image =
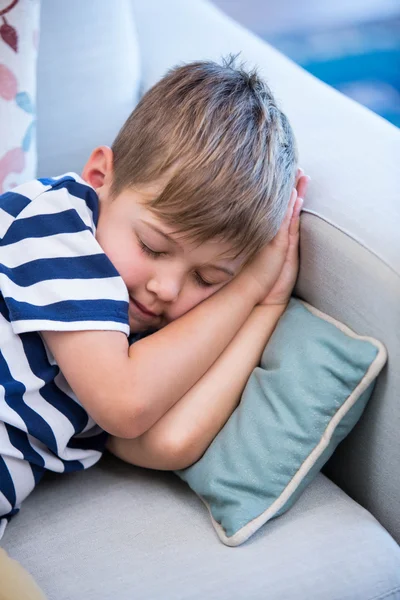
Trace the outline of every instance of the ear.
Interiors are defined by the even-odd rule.
[[[104,146],[99,146],[93,150],[82,172],[82,178],[94,188],[99,195],[102,192],[106,191],[108,192],[113,180],[113,153],[110,147]]]

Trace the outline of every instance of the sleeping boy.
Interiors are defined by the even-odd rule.
[[[47,470],[64,473],[94,466],[106,448],[124,460],[150,469],[181,469],[197,461],[234,410],[248,378],[288,302],[298,271],[299,216],[308,179],[298,168],[295,141],[288,120],[278,107],[267,85],[255,71],[248,72],[231,58],[222,63],[196,62],[174,68],[142,97],[110,148],[103,146],[94,149],[80,176],[73,174],[28,182],[0,196],[0,533]]]

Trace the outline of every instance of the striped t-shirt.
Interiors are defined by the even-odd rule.
[[[98,427],[76,398],[45,344],[40,332],[46,330],[70,331],[83,330],[117,330],[129,335],[128,306],[128,292],[123,280],[96,240],[95,231],[98,218],[99,205],[97,193],[76,174],[69,174],[55,179],[40,179],[20,186],[0,196],[0,539],[10,518],[18,512],[21,503],[40,480],[46,469],[57,472],[68,472],[88,468],[98,461],[104,448],[107,434]]]

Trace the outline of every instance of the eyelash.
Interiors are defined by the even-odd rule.
[[[158,258],[165,255],[167,253],[163,252],[157,252],[151,249],[147,246],[138,238],[139,244],[140,246],[142,251],[153,258]]]
[[[159,258],[166,255],[166,252],[157,252],[153,250],[146,245],[138,238],[139,244],[142,252],[155,259]],[[194,277],[196,284],[202,287],[211,287],[216,284],[209,282],[205,281],[196,271]]]
[[[197,284],[202,287],[211,287],[216,284],[209,282],[205,281],[196,271],[194,274],[194,278]]]

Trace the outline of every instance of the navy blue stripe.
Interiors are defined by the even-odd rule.
[[[0,292],[0,314],[9,322],[10,322],[10,318],[9,311],[4,298]]]
[[[70,439],[67,446],[72,449],[95,450],[101,452],[103,452],[105,448],[105,445],[109,435],[107,432],[103,431],[102,432],[92,436],[88,437],[74,437]]]
[[[43,457],[31,446],[26,432],[22,431],[15,427],[5,423],[5,425],[11,444],[23,454],[24,459],[29,463],[34,464],[41,468],[41,470],[33,472],[35,480],[35,486],[43,475],[45,463]]]
[[[11,518],[12,517],[19,512],[20,509],[18,508],[14,508],[8,513],[4,515],[0,515],[0,519],[5,519],[9,522]]]
[[[0,453],[0,489],[3,494],[11,505],[14,508],[16,504],[16,493],[13,481],[10,474],[6,464]],[[0,515],[1,517],[6,515]]]
[[[84,200],[86,204],[93,214],[93,220],[96,226],[98,221],[98,197],[95,191],[91,187],[75,181],[72,177],[67,176],[58,180],[44,179],[38,180],[46,185],[50,185],[53,187],[46,192],[62,188],[65,188],[72,195]]]
[[[85,224],[75,209],[70,209],[52,214],[43,214],[19,219],[14,221],[1,241],[2,246],[15,243],[23,239],[34,238],[39,238],[66,233],[74,233],[86,230],[93,231],[90,227]]]
[[[5,298],[10,314],[11,321],[26,320],[43,320],[67,322],[76,321],[110,321],[128,324],[128,303],[123,301],[105,300],[77,300],[63,301],[43,306],[38,306],[23,302],[19,302],[9,297]]]
[[[43,476],[46,470],[46,469],[39,466],[35,464],[30,464],[31,469],[36,483],[40,481],[40,480]]]
[[[57,453],[57,446],[53,431],[44,419],[26,404],[23,399],[23,395],[26,390],[25,385],[13,378],[8,366],[0,350],[0,380],[5,389],[4,398],[5,402],[22,418],[30,435],[40,440],[48,446],[53,452]]]
[[[80,461],[76,460],[70,461],[63,461],[64,465],[64,472],[67,473],[75,472],[77,471],[84,470],[84,466],[83,465]]]
[[[85,410],[76,402],[61,390],[56,384],[54,380],[60,371],[58,365],[51,365],[48,360],[44,344],[39,334],[35,332],[30,332],[19,335],[23,346],[31,371],[39,378],[45,382],[44,386],[40,389],[40,395],[52,406],[67,418],[71,423],[74,429],[75,434],[83,431],[87,425],[88,421],[88,416]]]
[[[0,207],[6,212],[12,216],[17,217],[22,210],[32,201],[25,196],[16,192],[8,191],[0,196]]]
[[[4,274],[17,285],[23,287],[27,287],[42,281],[64,279],[93,279],[115,277],[120,275],[108,258],[104,253],[84,256],[45,258],[38,259],[24,263],[16,267],[10,268],[0,263],[0,273]]]
[[[58,179],[52,178],[38,178],[38,182],[39,180],[43,185],[47,185],[54,186],[58,182],[66,180],[69,180],[74,181],[74,179],[70,176],[66,176]]]

